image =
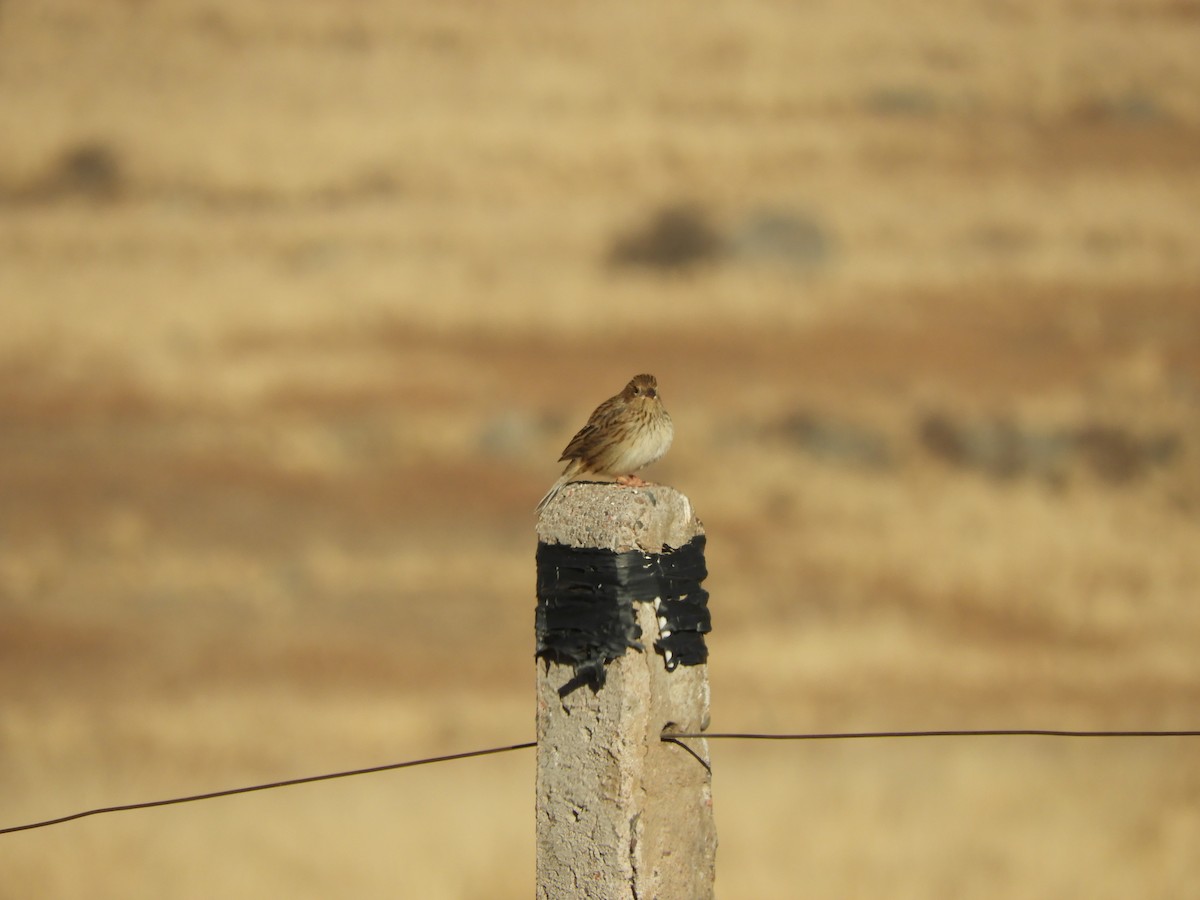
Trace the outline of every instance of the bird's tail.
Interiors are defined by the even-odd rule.
[[[539,502],[536,508],[537,513],[541,513],[544,509],[567,483],[574,477],[574,473],[568,471],[563,474],[554,484]]]

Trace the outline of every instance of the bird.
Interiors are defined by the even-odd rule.
[[[629,486],[643,486],[648,484],[633,473],[661,458],[671,446],[674,433],[673,423],[661,400],[655,375],[640,374],[633,377],[622,391],[599,405],[565,448],[559,460],[568,462],[563,473],[538,504],[537,511],[541,512],[567,483],[592,478],[612,481]]]

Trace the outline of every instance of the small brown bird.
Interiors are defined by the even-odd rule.
[[[564,472],[536,507],[539,513],[565,484],[581,480],[611,480],[631,486],[641,486],[647,483],[632,473],[660,459],[670,447],[673,437],[673,423],[658,394],[656,377],[649,374],[638,374],[628,383],[622,392],[607,400],[595,409],[587,423],[570,441],[558,461],[568,461]]]

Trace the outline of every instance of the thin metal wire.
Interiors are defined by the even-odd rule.
[[[0,829],[0,835],[56,825],[82,818],[95,815],[185,803],[252,792],[405,768],[495,754],[536,747],[536,741],[433,757],[279,781],[174,798],[93,809],[53,819]]]
[[[943,730],[809,733],[699,732],[671,732],[661,734],[660,741],[674,743],[695,757],[708,769],[708,763],[684,743],[684,739],[718,739],[779,741],[998,736],[1088,737],[1101,738],[1200,737],[1200,730],[1158,731],[1081,731],[1050,729],[985,729],[981,730]],[[0,835],[52,826],[91,816],[185,803],[316,782],[528,749],[536,747],[536,740],[516,744],[285,780],[174,798],[92,809],[52,819],[15,826],[0,828]]]
[[[980,730],[939,730],[818,733],[798,733],[696,732],[667,732],[662,734],[661,740],[671,742],[686,738],[754,740],[830,740],[898,738],[1004,736],[1090,737],[1105,738],[1130,737],[1200,737],[1200,730],[1162,731],[1085,731],[1050,729],[984,729]]]

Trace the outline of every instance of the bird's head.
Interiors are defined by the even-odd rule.
[[[648,374],[638,374],[630,381],[622,393],[625,400],[629,402],[639,399],[653,401],[658,399],[657,381],[654,375]]]

